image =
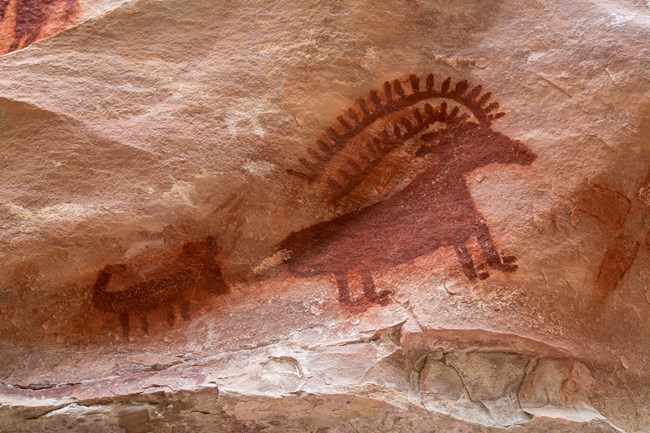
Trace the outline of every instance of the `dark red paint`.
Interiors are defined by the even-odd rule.
[[[218,248],[216,238],[209,236],[202,241],[187,242],[183,245],[178,259],[171,263],[165,264],[160,268],[165,269],[154,277],[129,286],[125,289],[114,291],[108,291],[112,278],[116,274],[128,272],[128,264],[114,264],[105,266],[98,275],[93,287],[92,303],[99,311],[118,313],[124,335],[128,337],[130,330],[129,314],[135,314],[139,316],[142,328],[147,333],[149,326],[146,315],[149,310],[154,310],[164,306],[167,308],[167,318],[169,325],[173,326],[175,321],[174,304],[180,304],[182,318],[187,321],[190,316],[188,295],[198,289],[217,294],[227,293],[229,289],[223,278],[220,265],[217,261]]]
[[[416,75],[409,78],[412,93],[408,94],[399,81],[386,82],[382,99],[373,91],[368,102],[358,103],[362,114],[354,112],[359,120],[341,122],[349,131],[341,136],[329,131],[330,142],[319,141],[322,151],[319,163],[301,163],[308,170],[290,173],[312,182],[322,175],[332,175],[328,164],[334,160],[334,154],[345,146],[359,130],[367,128],[382,117],[387,117],[370,142],[373,147],[364,151],[361,163],[347,164],[348,171],[338,171],[341,182],[329,180],[328,185],[336,191],[335,197],[341,198],[349,194],[363,181],[385,155],[410,140],[417,140],[418,147],[412,158],[426,158],[427,166],[406,187],[382,201],[362,209],[290,234],[280,245],[281,249],[289,251],[291,256],[287,263],[292,273],[302,276],[333,275],[337,282],[340,302],[352,304],[348,283],[348,272],[360,272],[364,294],[368,301],[384,304],[388,302],[388,292],[376,290],[371,273],[409,262],[446,246],[453,247],[468,279],[488,278],[487,270],[478,272],[467,246],[470,239],[477,239],[488,266],[506,272],[516,270],[515,256],[501,256],[494,243],[485,220],[474,203],[464,177],[474,170],[493,163],[530,165],[536,156],[527,146],[492,129],[490,123],[504,113],[490,114],[499,104],[488,102],[490,94],[481,95],[481,87],[477,86],[467,93],[468,85],[463,80],[450,91],[450,79],[444,80],[440,90],[433,89],[433,78],[430,74],[423,91]],[[446,100],[435,108],[427,103],[420,109],[411,106],[428,98],[448,100],[471,112],[474,118],[459,114],[458,106],[448,112]]]
[[[146,251],[125,263],[112,264],[106,265],[99,273],[92,288],[92,304],[97,310],[117,314],[125,336],[129,336],[130,328],[129,316],[133,314],[139,316],[142,329],[147,333],[149,328],[146,312],[163,308],[167,309],[167,320],[170,326],[174,325],[176,317],[174,306],[179,305],[182,318],[187,321],[190,317],[189,300],[199,295],[198,291],[214,295],[222,295],[229,292],[229,287],[222,273],[222,264],[224,259],[232,254],[241,235],[242,220],[238,216],[246,202],[235,194],[230,194],[227,199],[211,213],[211,219],[223,211],[227,212],[222,225],[224,236],[218,238],[212,235],[197,239],[188,235],[187,228],[180,224],[176,227],[171,226],[167,228],[171,239],[165,249]],[[180,233],[185,242],[173,241]]]

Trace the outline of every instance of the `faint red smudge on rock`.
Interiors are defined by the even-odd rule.
[[[623,227],[631,208],[631,202],[621,193],[613,190],[604,185],[594,184],[584,190],[578,199],[578,208],[597,219],[611,230],[617,230]]]
[[[637,255],[639,243],[624,236],[620,235],[611,242],[600,265],[599,273],[596,282],[596,292],[599,297],[603,299],[616,289],[619,283],[632,265]]]
[[[6,53],[27,47],[35,41],[52,35],[63,30],[76,21],[79,16],[80,9],[78,0],[0,0],[0,53]]]
[[[619,283],[623,278],[632,265],[636,258],[639,246],[639,242],[626,235],[623,228],[628,218],[632,205],[629,199],[622,193],[611,189],[605,185],[595,184],[585,189],[578,198],[578,208],[595,218],[612,231],[615,236],[610,242],[600,265],[594,288],[597,299],[603,301],[618,288]],[[643,188],[639,193],[639,198],[643,201]]]

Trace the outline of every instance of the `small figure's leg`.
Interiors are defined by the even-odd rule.
[[[93,287],[93,291],[96,293],[105,291],[109,284],[114,273],[124,271],[127,267],[123,264],[117,264],[113,265],[106,265],[99,273]]]
[[[100,271],[94,284],[93,289],[95,291],[105,291],[109,284],[112,277],[112,269],[110,269],[108,265]]]
[[[456,245],[454,248],[458,259],[467,278],[474,281],[477,277],[477,275],[472,258],[467,248],[464,244]]]
[[[484,256],[489,266],[507,272],[512,272],[517,269],[517,265],[513,263],[516,261],[516,257],[512,256],[506,256],[502,258],[498,252],[490,234],[489,229],[482,217],[477,216],[476,233],[477,238]]]
[[[361,272],[361,280],[364,294],[368,299],[372,301],[376,301],[378,296],[376,290],[373,279],[371,274],[366,272]]]
[[[172,305],[171,304],[168,308],[167,313],[167,321],[170,327],[173,327],[175,323],[175,317],[174,310]]]
[[[340,303],[349,304],[351,303],[350,295],[348,285],[347,273],[338,273],[334,274],[336,281],[338,289],[339,294],[338,299]]]
[[[210,277],[208,283],[210,287],[209,290],[211,293],[219,295],[229,293],[230,289],[223,277],[223,275],[218,265],[208,273]]]
[[[181,313],[182,318],[186,321],[190,320],[190,310],[189,301],[183,297],[180,299]]]
[[[384,290],[378,293],[375,286],[374,281],[371,274],[367,272],[362,272],[361,277],[364,294],[366,298],[372,301],[381,305],[386,305],[391,301],[388,297],[392,292]]]
[[[142,310],[138,312],[138,314],[140,321],[142,330],[147,334],[148,334],[149,330],[149,326],[146,315],[146,310]]]
[[[128,338],[129,336],[130,329],[129,318],[128,312],[124,311],[124,312],[119,313],[119,318],[123,333],[124,337]]]

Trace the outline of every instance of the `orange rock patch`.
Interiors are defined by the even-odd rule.
[[[35,41],[52,35],[66,28],[78,19],[80,9],[78,0],[0,0],[0,53],[5,54],[28,46]]]

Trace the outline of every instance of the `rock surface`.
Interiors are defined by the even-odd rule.
[[[650,218],[650,5],[641,0],[563,1],[246,2],[123,0],[34,1],[11,0],[1,5],[0,61],[0,431],[251,432],[547,432],[644,432],[650,430]]]

